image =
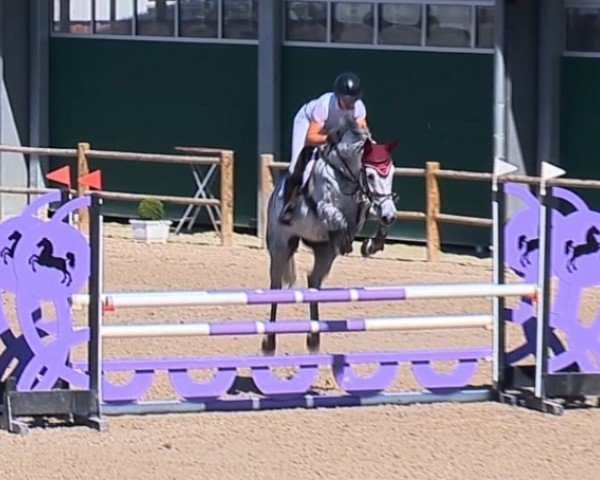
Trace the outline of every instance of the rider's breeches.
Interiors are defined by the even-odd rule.
[[[294,168],[298,160],[299,155],[305,145],[306,136],[309,126],[309,119],[305,111],[305,106],[302,106],[297,113],[294,119],[292,135],[292,144],[290,162],[288,170],[290,173],[294,173]]]

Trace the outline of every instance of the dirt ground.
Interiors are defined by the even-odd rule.
[[[560,418],[491,403],[463,405],[449,404],[238,413],[210,413],[133,417],[108,417],[108,431],[100,433],[81,427],[34,428],[23,438],[0,432],[0,479],[239,479],[527,479],[598,479],[600,466],[600,411],[595,409],[569,410]],[[105,233],[105,290],[110,291],[160,290],[246,287],[261,288],[268,286],[268,257],[254,237],[236,235],[234,248],[221,247],[216,236],[208,233],[172,237],[167,245],[145,245],[132,242],[128,227],[108,224]],[[358,243],[353,254],[336,261],[326,286],[387,285],[491,281],[491,260],[445,253],[438,265],[425,262],[425,248],[391,244],[374,259],[364,260],[358,254]],[[342,334],[323,335],[322,350],[328,352],[457,346],[490,346],[491,332],[482,328],[450,331]],[[213,353],[258,353],[259,338],[242,336],[229,338],[187,338],[135,341],[112,340],[105,345],[105,357],[176,356]],[[490,299],[448,300],[322,305],[322,318],[363,315],[372,316],[490,312]],[[105,318],[105,323],[183,323],[203,320],[264,319],[268,306],[213,306],[209,307],[119,311]],[[304,335],[279,337],[278,352],[304,352]],[[148,398],[173,398],[165,379],[158,379]],[[303,287],[311,258],[304,249],[298,256],[299,284]],[[409,390],[417,388],[407,368],[403,369],[394,387]],[[280,307],[282,317],[306,317],[306,305]],[[318,378],[317,388],[326,392],[335,389],[330,373],[325,370]],[[474,383],[489,383],[491,364],[483,361]],[[583,316],[594,315],[600,295],[590,295]],[[517,331],[509,341],[519,343]]]

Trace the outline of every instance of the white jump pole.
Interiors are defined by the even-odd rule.
[[[345,332],[384,331],[433,330],[448,329],[483,328],[491,329],[493,322],[492,315],[475,315],[420,316],[410,317],[386,318],[368,318],[362,319],[363,327],[354,329],[350,328]],[[190,324],[150,324],[128,325],[103,325],[101,331],[102,338],[171,337],[204,336],[217,335],[213,331],[209,322]],[[235,331],[235,323],[232,327],[231,333],[223,333],[234,335],[247,335],[264,334],[268,327],[282,326],[282,323],[275,324],[265,321],[242,322],[250,327],[239,331]],[[326,321],[299,321],[297,330],[289,333],[309,333],[318,333],[328,330]],[[340,323],[344,321],[337,320],[330,323]],[[223,325],[222,321],[217,325]],[[344,333],[344,329],[339,332]]]
[[[445,298],[497,297],[536,295],[537,288],[536,284],[465,284],[416,285],[398,286],[317,290],[313,289],[271,290],[245,290],[221,292],[217,291],[134,292],[122,293],[106,293],[102,295],[102,302],[105,308],[128,308],[221,305],[283,303],[305,303],[309,301],[338,301],[349,302],[375,300],[438,299]],[[73,307],[80,308],[89,304],[89,297],[84,294],[72,296]],[[325,300],[324,297],[339,296],[338,300]],[[383,298],[373,298],[379,293]],[[282,299],[283,294],[286,298]]]
[[[493,284],[498,285],[505,284],[504,261],[504,245],[503,230],[505,211],[505,198],[504,185],[499,183],[500,178],[518,170],[518,167],[502,160],[495,159],[492,183],[492,219],[493,271]],[[504,322],[504,298],[496,295],[492,300],[492,311],[494,320],[493,333],[493,355],[492,378],[494,388],[498,389],[503,380],[502,371],[504,367],[504,351],[505,341],[500,322]]]
[[[548,326],[550,295],[550,287],[549,282],[551,274],[550,262],[551,224],[552,207],[551,202],[551,189],[547,186],[547,181],[563,176],[566,171],[547,162],[542,162],[541,169],[539,190],[540,204],[540,236],[539,245],[540,253],[538,269],[538,282],[540,282],[540,297],[537,308],[536,353],[534,395],[539,399],[544,399],[545,395],[543,376],[547,373],[548,347],[547,330]]]

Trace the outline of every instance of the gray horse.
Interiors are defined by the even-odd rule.
[[[305,182],[295,204],[291,225],[284,224],[279,221],[279,215],[284,205],[283,192],[285,177],[278,182],[269,199],[267,229],[267,244],[270,256],[270,269],[271,289],[278,289],[294,285],[296,278],[294,255],[301,240],[314,251],[314,266],[308,277],[308,288],[320,288],[336,257],[350,252],[352,240],[362,227],[367,217],[375,217],[386,230],[396,219],[396,210],[392,187],[394,171],[392,160],[389,153],[397,143],[377,144],[372,142],[367,131],[359,127],[354,120],[347,120],[333,136],[339,140],[335,143],[315,150],[305,176]],[[267,334],[262,341],[262,351],[270,355],[276,348],[275,334]],[[307,346],[310,352],[319,351],[320,339],[318,332],[307,335]],[[310,303],[310,320],[319,320],[318,303]],[[277,304],[272,304],[270,321],[276,321]],[[382,247],[367,247],[363,244],[363,256]]]

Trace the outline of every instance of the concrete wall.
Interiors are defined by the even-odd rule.
[[[8,145],[28,145],[30,128],[29,103],[29,2],[24,2],[20,0],[0,0],[0,143]],[[23,155],[14,153],[2,153],[0,157],[0,186],[27,186],[28,182],[27,164]],[[17,213],[28,200],[24,195],[0,195],[0,216],[5,216]]]

